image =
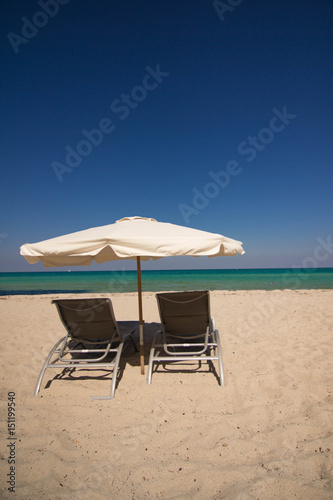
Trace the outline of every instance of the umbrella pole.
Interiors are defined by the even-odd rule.
[[[144,348],[143,325],[143,321],[142,298],[142,293],[141,276],[141,272],[140,257],[137,257],[137,269],[138,291],[138,296],[139,314],[139,318],[140,340],[140,358],[141,374],[144,375]]]

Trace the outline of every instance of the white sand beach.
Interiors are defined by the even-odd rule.
[[[75,380],[54,377],[61,371],[47,370],[38,397],[32,395],[44,359],[53,345],[65,333],[52,299],[57,295],[0,297],[0,308],[2,321],[0,358],[1,364],[1,498],[36,499],[173,499],[218,500],[279,499],[328,500],[333,497],[332,391],[333,385],[332,341],[333,319],[333,291],[286,291],[211,292],[211,311],[221,335],[225,373],[225,387],[219,386],[216,376],[203,363],[200,371],[159,371],[153,374],[152,385],[147,385],[145,376],[140,375],[139,356],[130,345],[122,356],[120,379],[113,399],[108,401],[91,400],[89,395],[109,393],[109,379],[89,377],[89,371],[76,371]],[[7,476],[10,472],[7,421],[8,393],[15,393],[16,412],[15,429],[15,494],[8,491]],[[159,319],[155,294],[143,293],[146,363],[153,332],[158,328]],[[111,297],[117,320],[137,320],[137,294],[104,294]]]

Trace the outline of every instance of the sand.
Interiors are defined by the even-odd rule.
[[[214,373],[203,364],[201,372],[161,372],[153,374],[152,385],[148,386],[145,377],[140,374],[139,358],[131,346],[124,353],[121,364],[122,372],[113,401],[92,401],[89,395],[109,393],[109,380],[86,377],[89,372],[77,372],[77,380],[55,378],[56,370],[47,370],[38,398],[33,397],[34,386],[41,366],[50,348],[65,333],[50,296],[20,296],[0,297],[0,307],[2,322],[0,359],[1,365],[1,498],[36,499],[215,499],[288,499],[316,500],[333,498],[332,381],[333,291],[277,291],[211,292],[211,309],[222,338],[226,385],[220,388]],[[154,294],[145,292],[143,299],[145,320],[146,364],[153,332],[158,328],[159,317]],[[111,296],[117,320],[137,320],[137,298],[135,294],[116,294]],[[7,393],[15,393],[15,440],[9,439],[7,427]],[[10,444],[15,455],[15,494],[8,491],[8,484]]]

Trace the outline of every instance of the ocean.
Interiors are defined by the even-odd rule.
[[[143,291],[155,292],[159,291],[198,290],[263,290],[286,289],[333,289],[333,268],[301,269],[291,269],[207,270],[166,270],[142,271],[142,287]],[[0,295],[25,295],[65,293],[121,293],[137,291],[137,278],[136,271],[73,271],[71,272],[36,272],[14,273],[0,273]]]

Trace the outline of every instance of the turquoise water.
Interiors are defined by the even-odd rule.
[[[333,268],[318,269],[309,270],[299,269],[262,269],[240,270],[180,270],[142,271],[142,291],[197,290],[203,289],[214,290],[262,290],[285,289],[333,289]],[[78,272],[42,272],[20,273],[0,273],[0,295],[42,294],[61,293],[114,293],[133,292],[137,291],[137,278],[136,271],[82,271]]]

